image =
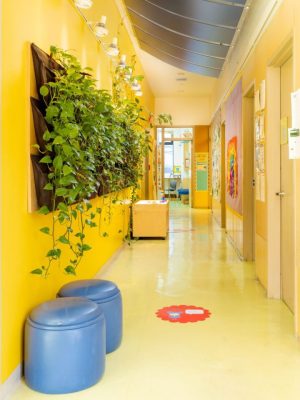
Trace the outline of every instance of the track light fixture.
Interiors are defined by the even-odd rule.
[[[94,27],[94,32],[97,38],[101,38],[107,36],[108,34],[108,30],[106,27],[106,21],[107,17],[106,16],[102,16],[100,22],[96,23]]]
[[[117,44],[118,44],[118,40],[117,37],[114,37],[112,40],[112,41],[107,50],[107,54],[112,57],[116,57],[119,53],[119,50]]]
[[[91,0],[74,0],[75,6],[81,9],[88,9],[92,7],[93,3],[93,1]]]

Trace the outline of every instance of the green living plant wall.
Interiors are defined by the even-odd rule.
[[[91,250],[91,246],[86,242],[85,230],[97,227],[97,214],[101,218],[101,208],[93,209],[90,199],[98,195],[120,191],[127,187],[132,187],[132,201],[134,201],[141,176],[143,160],[150,147],[149,127],[151,123],[152,116],[147,113],[133,94],[129,95],[129,88],[134,78],[142,80],[142,77],[133,77],[134,65],[124,69],[117,67],[114,72],[112,94],[105,90],[97,89],[96,82],[90,74],[89,68],[83,69],[77,59],[72,54],[52,46],[50,49],[52,58],[64,68],[55,71],[55,81],[44,85],[39,89],[46,105],[46,119],[49,129],[45,131],[43,138],[46,143],[46,150],[39,162],[47,166],[48,174],[48,182],[44,189],[51,192],[52,206],[43,205],[39,210],[40,214],[52,214],[52,226],[44,226],[40,230],[43,234],[50,235],[51,247],[46,254],[46,263],[30,272],[46,277],[55,263],[60,262],[62,251],[68,251],[69,261],[63,268],[65,273],[74,275],[85,253]],[[160,114],[159,119],[170,122],[170,116]],[[34,145],[40,151],[39,145]]]

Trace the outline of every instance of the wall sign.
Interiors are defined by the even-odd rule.
[[[208,189],[208,153],[206,152],[196,152],[195,155],[196,178],[196,191],[207,191]]]
[[[288,129],[288,133],[289,139],[288,141],[289,145],[289,159],[299,159],[300,157],[300,131],[299,129],[295,129],[291,128],[293,129]]]
[[[195,322],[202,321],[210,317],[211,313],[210,311],[201,307],[194,306],[180,305],[175,305],[171,306],[165,307],[156,312],[157,317],[163,320],[171,322],[177,322],[182,323]]]

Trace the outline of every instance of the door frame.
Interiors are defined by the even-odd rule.
[[[255,115],[254,107],[255,83],[253,80],[243,94],[243,106],[242,119],[243,129],[242,127],[243,135],[243,259],[246,261],[255,261],[255,255],[255,189],[254,183],[255,175],[255,165],[254,161],[255,143],[254,139]]]
[[[275,193],[280,191],[280,162],[277,161],[281,158],[280,145],[280,101],[281,97],[280,80],[280,68],[293,54],[293,38],[291,34],[286,40],[269,62],[266,73],[266,101],[268,106],[268,110],[266,120],[267,132],[266,160],[267,178],[267,197],[268,205],[267,209],[268,261],[268,282],[267,293],[269,298],[281,299],[281,266],[280,260],[281,232],[280,225],[281,207],[280,198]]]
[[[192,201],[192,191],[193,173],[192,162],[194,155],[194,146],[193,148],[194,141],[194,137],[195,131],[194,126],[188,125],[175,125],[177,126],[169,125],[157,125],[155,128],[156,148],[155,152],[156,151],[157,153],[157,148],[159,144],[157,138],[157,130],[159,127],[162,131],[161,154],[161,175],[162,189],[164,192],[164,165],[165,141],[181,141],[186,140],[191,142],[191,151],[190,168],[191,174],[190,185],[191,189],[189,195],[189,204],[191,207]],[[188,139],[178,138],[165,138],[165,129],[169,129],[171,128],[187,128],[192,129],[192,139],[186,138]],[[156,167],[156,173],[158,170],[157,165]],[[157,185],[157,192],[159,190]],[[157,161],[157,156],[156,158],[156,163]],[[157,182],[157,178],[156,176],[156,180]]]

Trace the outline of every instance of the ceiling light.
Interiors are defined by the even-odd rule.
[[[119,50],[117,46],[118,39],[115,36],[112,40],[112,42],[109,46],[107,52],[108,55],[112,57],[114,57],[118,55],[119,54]]]
[[[136,79],[134,79],[133,84],[132,82],[131,89],[134,91],[140,91],[141,89],[141,88]]]
[[[74,0],[75,6],[82,9],[88,9],[92,7],[93,3],[93,1],[91,0]]]
[[[125,68],[126,66],[126,55],[121,55],[119,65],[118,63],[119,68]]]
[[[108,33],[108,31],[106,27],[106,16],[102,16],[100,22],[96,23],[94,28],[94,32],[97,37],[100,38],[106,36]]]

